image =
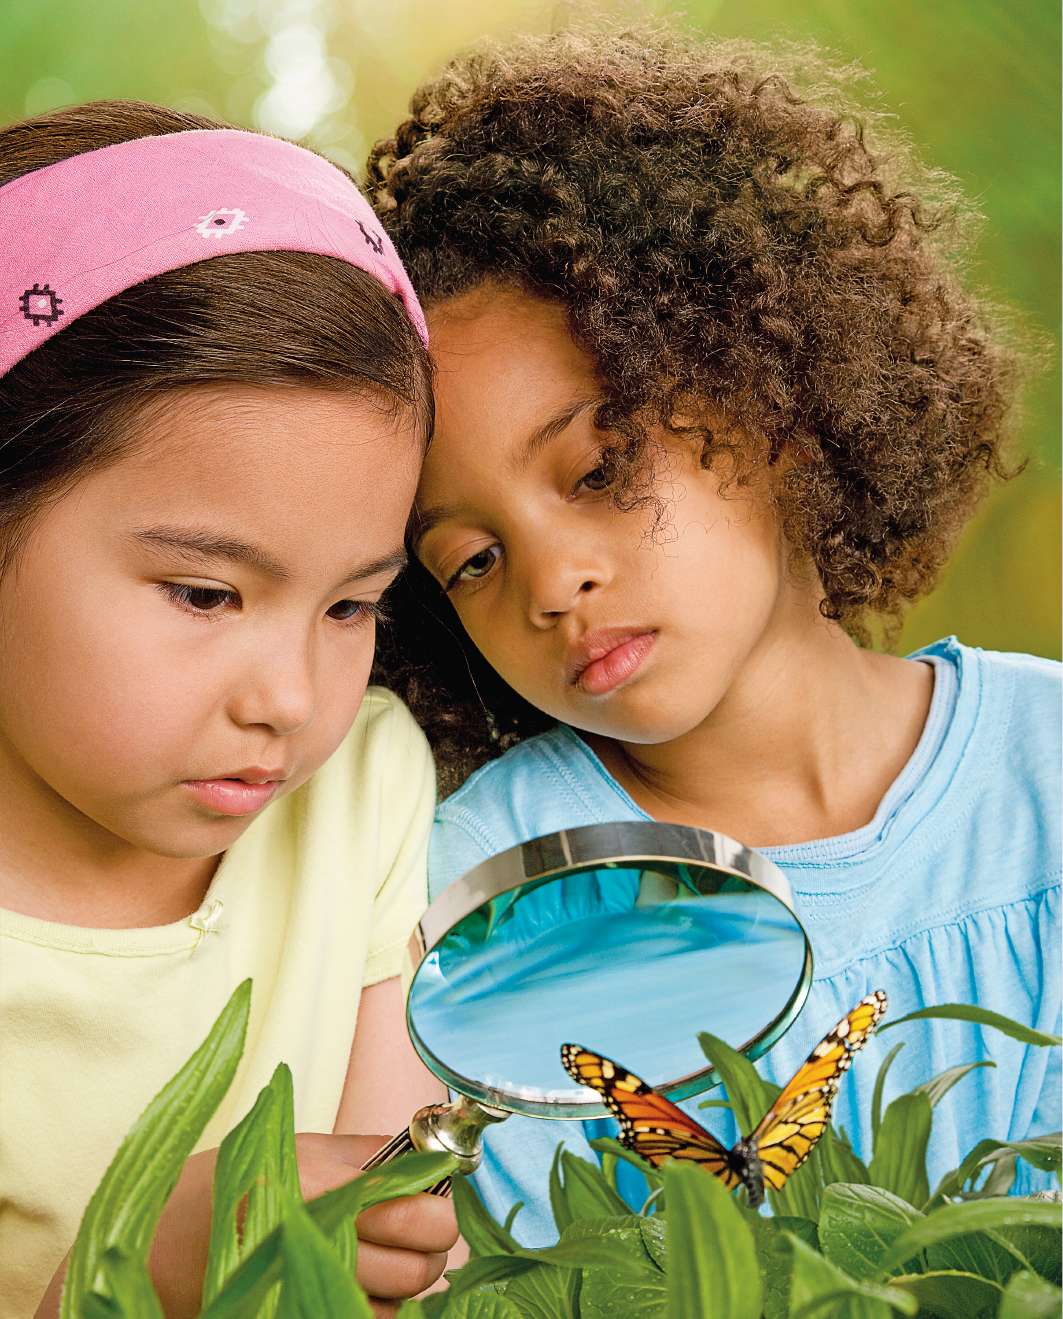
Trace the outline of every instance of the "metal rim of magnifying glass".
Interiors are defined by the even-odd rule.
[[[689,865],[742,879],[766,891],[790,911],[804,940],[804,960],[795,988],[779,1014],[740,1048],[750,1060],[762,1056],[789,1029],[804,1003],[812,982],[813,960],[807,933],[796,915],[789,883],[784,873],[764,856],[722,834],[692,827],[649,822],[622,823],[582,826],[549,834],[518,845],[484,861],[449,886],[426,910],[409,941],[404,979],[407,984],[407,1025],[412,1044],[426,1066],[453,1090],[495,1108],[550,1119],[590,1119],[609,1115],[604,1104],[594,1101],[531,1099],[480,1084],[451,1070],[422,1041],[411,1018],[409,1003],[417,970],[423,960],[461,920],[492,899],[531,882],[545,882],[568,870],[651,868],[652,864]],[[720,1075],[710,1066],[654,1088],[675,1102],[720,1085]]]

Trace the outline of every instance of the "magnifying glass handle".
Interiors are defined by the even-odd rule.
[[[401,1132],[374,1154],[363,1166],[363,1170],[374,1169],[409,1151],[449,1153],[457,1159],[460,1173],[466,1176],[477,1170],[483,1155],[482,1133],[488,1125],[502,1121],[510,1115],[508,1111],[482,1104],[471,1098],[460,1095],[454,1103],[429,1106],[421,1109],[415,1114],[406,1130]],[[450,1196],[451,1180],[449,1176],[427,1190],[430,1195]]]

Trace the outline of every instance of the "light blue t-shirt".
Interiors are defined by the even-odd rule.
[[[916,750],[868,825],[844,836],[760,850],[785,872],[813,948],[815,975],[805,1010],[788,1033],[756,1066],[770,1080],[783,1085],[826,1031],[871,989],[887,991],[891,1018],[947,1002],[977,1004],[1054,1035],[1061,1033],[1060,922],[1061,847],[1060,746],[1061,665],[1044,659],[970,649],[949,638],[912,656],[935,665],[935,687],[928,719]],[[885,1102],[959,1063],[989,1058],[997,1064],[969,1072],[936,1107],[929,1154],[930,1189],[983,1138],[1019,1139],[1060,1129],[1060,1051],[1024,1045],[993,1030],[956,1021],[930,1020],[907,1024],[868,1043],[841,1085],[833,1116],[865,1162],[870,1158],[869,1106],[875,1077],[886,1052],[906,1041],[889,1074]],[[432,897],[483,859],[540,835],[581,825],[649,819],[574,731],[564,725],[521,744],[481,769],[439,807],[429,855]],[[558,1122],[514,1116],[485,1133],[486,1154],[475,1183],[490,1210],[501,1220],[516,1201],[525,1201],[513,1231],[528,1246],[546,1245],[557,1239],[549,1206],[547,1174],[558,1140],[579,1157],[597,1160],[586,1139],[616,1132],[613,1122]],[[737,1138],[729,1112],[699,1109],[695,1098],[681,1105],[729,1145]],[[1020,1159],[1014,1193],[1023,1194],[1055,1184]],[[705,1018],[691,1030],[713,1030],[708,990]]]

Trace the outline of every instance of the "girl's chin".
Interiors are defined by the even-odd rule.
[[[578,720],[562,716],[562,721],[570,724],[584,739],[591,743],[596,738],[613,743],[634,747],[643,746],[648,747],[665,745],[676,741],[694,732],[701,722],[701,718],[670,721],[666,723],[658,719],[632,720]]]

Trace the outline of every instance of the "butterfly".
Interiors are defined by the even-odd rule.
[[[805,1160],[827,1126],[840,1081],[856,1053],[870,1037],[887,1008],[887,996],[881,989],[865,997],[823,1038],[777,1098],[753,1132],[728,1149],[698,1123],[622,1066],[578,1045],[566,1044],[561,1047],[561,1062],[574,1080],[599,1092],[621,1128],[621,1143],[657,1167],[668,1158],[697,1162],[731,1189],[741,1183],[747,1187],[750,1207],[757,1208],[763,1202],[765,1187],[778,1191]]]

